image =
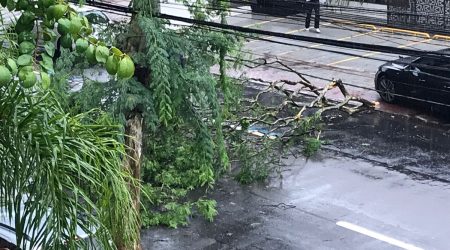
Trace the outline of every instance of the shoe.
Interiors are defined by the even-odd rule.
[[[305,31],[308,31],[306,32],[310,31],[310,28],[305,28]]]
[[[316,32],[318,33],[322,33],[321,32],[319,28],[316,28]]]

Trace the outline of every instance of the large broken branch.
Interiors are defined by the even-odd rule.
[[[231,124],[232,129],[243,128],[239,125],[244,121],[251,127],[264,127],[267,135],[274,133],[278,133],[283,138],[291,136],[313,133],[316,129],[307,129],[307,127],[325,112],[331,110],[341,110],[351,114],[365,109],[374,107],[374,103],[360,97],[355,97],[350,94],[341,80],[335,80],[331,81],[323,87],[319,87],[315,85],[300,72],[280,61],[267,62],[265,59],[258,59],[261,63],[255,63],[256,66],[247,65],[249,67],[254,68],[272,64],[278,64],[288,72],[294,73],[299,77],[299,81],[295,81],[283,79],[275,81],[269,81],[259,78],[251,78],[246,80],[258,83],[265,87],[256,92],[252,97],[244,99],[245,104],[240,107],[241,116],[235,121],[227,121],[227,124]],[[338,88],[342,95],[342,99],[332,101],[326,98],[328,91]],[[264,102],[263,95],[278,95],[278,100],[277,104]],[[349,102],[355,102],[360,104],[355,105]]]
[[[257,60],[261,60],[265,63],[260,63],[252,67],[253,68],[274,64],[278,64],[282,66],[286,72],[290,72],[296,74],[300,79],[299,81],[285,80],[280,80],[273,82],[269,82],[270,86],[275,86],[280,83],[284,83],[293,86],[301,86],[297,94],[298,97],[300,91],[306,91],[314,94],[317,98],[311,103],[310,107],[320,104],[325,106],[338,107],[343,109],[341,110],[347,111],[352,113],[361,108],[370,108],[374,107],[374,103],[360,97],[351,96],[340,79],[332,81],[323,88],[316,87],[311,81],[306,78],[303,74],[279,60],[269,62],[265,59],[255,59]],[[329,90],[333,89],[337,86],[343,96],[342,105],[331,104],[327,102],[329,102],[325,96]],[[362,106],[357,108],[355,107],[345,107],[350,101],[359,102]],[[287,96],[290,96],[290,99],[292,99],[292,91],[291,91],[278,87],[278,90],[282,92]],[[265,82],[264,80],[260,79],[250,79],[261,82]]]
[[[341,80],[331,80],[324,86],[315,84],[300,72],[280,61],[268,62],[262,58],[263,63],[255,63],[255,65],[245,65],[252,68],[273,64],[277,64],[287,72],[293,73],[300,79],[296,81],[284,79],[273,81],[269,81],[259,78],[247,78],[240,83],[244,85],[250,81],[258,84],[236,107],[237,115],[224,121],[223,128],[227,130],[226,137],[231,151],[238,152],[252,151],[247,156],[251,159],[257,158],[262,155],[267,154],[263,163],[253,163],[259,166],[279,166],[282,162],[280,158],[290,150],[292,145],[303,147],[305,154],[320,147],[321,116],[324,112],[332,110],[341,110],[350,114],[362,110],[373,107],[374,103],[359,97],[355,97],[350,94]],[[330,90],[338,90],[342,96],[339,100],[331,100],[326,97]],[[248,145],[249,149],[243,150],[239,145]]]

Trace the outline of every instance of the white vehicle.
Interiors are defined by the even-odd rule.
[[[26,232],[24,237],[24,241],[25,247],[23,248],[18,248],[16,245],[16,238],[15,219],[13,216],[10,220],[4,208],[0,208],[0,250],[44,250],[39,245],[35,247],[31,248],[29,247],[30,243],[30,238],[31,232]],[[80,240],[84,240],[88,246],[88,249],[97,250],[101,250],[100,246],[96,242],[96,240],[89,235],[78,226],[77,227],[77,235]],[[51,211],[49,209],[49,214]],[[23,211],[23,209],[20,210]]]

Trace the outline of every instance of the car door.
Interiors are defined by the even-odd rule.
[[[433,64],[429,67],[424,70],[425,74],[423,74],[423,84],[427,89],[427,95],[429,100],[436,102],[445,104],[450,105],[450,58],[441,57],[443,58],[436,58]]]
[[[412,66],[412,64],[399,64],[393,63],[392,66],[395,69],[390,71],[388,75],[389,79],[390,79],[396,83],[396,92],[404,96],[418,98],[422,94],[423,90],[420,89],[420,85],[418,80],[419,78],[420,70],[416,66]]]
[[[429,57],[421,57],[416,60],[412,62],[410,66],[406,68],[407,73],[406,79],[408,79],[409,88],[410,92],[410,95],[418,99],[430,100],[429,92],[430,90],[430,85],[426,83],[431,80],[429,77],[430,73],[430,69],[435,62],[435,58]]]

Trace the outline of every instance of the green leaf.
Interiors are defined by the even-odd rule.
[[[21,67],[18,73],[18,76],[21,81],[25,80],[28,73],[29,75],[29,72],[33,72],[33,67],[31,66],[23,66],[25,67]]]
[[[41,72],[41,81],[42,87],[44,90],[48,89],[51,83],[51,81],[50,77],[47,73],[43,72]]]
[[[123,55],[123,52],[117,48],[115,47],[113,47],[112,46],[111,51],[115,56],[120,57]]]
[[[18,24],[26,26],[27,27],[23,27],[29,31],[31,31],[33,28],[35,19],[36,19],[35,13],[31,11],[24,11],[17,21],[16,25]]]
[[[18,39],[19,43],[22,43],[24,41],[34,42],[35,38],[35,35],[31,32],[25,31],[18,33]]]
[[[60,41],[61,47],[66,48],[72,48],[73,46],[73,40],[71,35],[69,34],[65,34],[67,35],[64,35],[60,37]]]
[[[43,7],[47,8],[51,6],[53,4],[54,4],[55,1],[53,0],[41,0]]]
[[[66,4],[56,4],[53,10],[53,15],[56,21],[63,17],[66,13],[68,9],[68,5]]]
[[[113,55],[112,55],[108,57],[105,67],[107,71],[110,75],[115,75],[117,73],[119,62],[119,58],[117,56]]]
[[[53,42],[49,41],[47,42],[46,42],[44,46],[46,53],[52,57],[54,56],[55,50],[55,46]]]
[[[70,31],[72,35],[77,35],[80,31],[83,25],[82,26],[81,18],[77,16],[76,16],[71,19]]]
[[[92,34],[93,30],[92,27],[88,26],[83,26],[80,31],[80,33],[84,35],[84,36],[88,36]],[[95,41],[97,41],[96,38]]]
[[[32,71],[28,71],[28,70],[23,73],[23,77],[24,77],[20,83],[22,87],[26,88],[30,88],[33,87],[36,82],[36,76],[34,72]]]
[[[87,40],[83,38],[78,38],[76,41],[76,50],[78,53],[82,53],[86,51],[89,46],[89,44]]]
[[[47,41],[55,41],[57,36],[57,34],[51,29],[46,28],[43,33],[44,40]]]
[[[89,39],[89,43],[93,44],[97,44],[98,42],[98,40],[97,39],[93,37],[89,37],[88,41]]]
[[[99,40],[97,44],[97,45],[102,46],[107,46],[105,42]]]
[[[101,63],[106,63],[107,59],[109,55],[109,49],[107,47],[103,46],[98,46],[95,52],[95,56],[97,61]]]
[[[20,43],[19,48],[19,52],[22,54],[30,54],[34,51],[35,47],[34,44],[28,41],[24,41]]]
[[[58,22],[57,30],[60,35],[65,35],[70,32],[71,28],[71,24],[72,25],[70,20],[66,18],[61,18],[63,19],[59,19]]]
[[[43,60],[40,63],[40,64],[43,68],[47,70],[48,73],[54,73],[53,60],[50,56],[46,54],[42,54],[42,56]]]
[[[7,0],[7,8],[9,11],[13,11],[15,8],[15,4],[14,0]]]
[[[11,73],[5,66],[1,65],[0,66],[0,86],[3,86],[7,84],[11,81],[12,77]]]
[[[16,63],[13,59],[9,58],[7,60],[7,65],[10,70],[11,70],[11,74],[14,75],[16,75],[18,72],[17,64]]]
[[[83,16],[81,21],[84,26],[89,26],[89,22],[87,18],[84,16]]]
[[[20,56],[19,56],[17,60],[17,64],[20,66],[26,66],[31,65],[33,60],[31,55],[25,54]]]

